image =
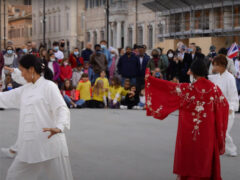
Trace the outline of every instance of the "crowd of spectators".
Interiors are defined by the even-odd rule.
[[[177,43],[177,49],[168,49],[164,55],[164,48],[157,48],[149,52],[146,45],[134,45],[134,47],[129,47],[117,49],[113,47],[107,47],[108,43],[104,40],[94,46],[90,43],[87,44],[85,49],[80,50],[78,47],[74,48],[70,54],[66,53],[64,40],[52,43],[52,48],[46,49],[41,45],[37,50],[35,42],[29,42],[21,48],[16,48],[11,44],[4,50],[0,52],[0,77],[1,75],[0,87],[1,91],[8,91],[21,86],[12,78],[11,73],[6,67],[11,68],[18,68],[18,62],[23,55],[32,54],[42,59],[43,63],[51,69],[52,73],[52,79],[58,86],[69,108],[87,108],[140,109],[145,109],[145,74],[146,68],[149,68],[151,73],[154,77],[172,81],[178,83],[191,82],[194,80],[187,73],[192,63],[198,58],[203,59],[209,68],[209,74],[213,74],[212,69],[212,61],[217,54],[222,54],[226,56],[228,51],[226,48],[222,48],[217,52],[214,46],[209,47],[209,54],[205,55],[201,52],[201,48],[192,42],[188,47],[181,42]],[[236,78],[238,90],[240,93],[240,67],[239,58],[231,59],[228,58],[228,69]]]

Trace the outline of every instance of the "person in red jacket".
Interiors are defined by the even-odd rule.
[[[64,82],[66,80],[71,80],[72,76],[72,69],[70,65],[69,64],[68,59],[64,59],[62,62],[60,69],[60,76],[61,82]]]
[[[73,52],[70,54],[69,58],[69,62],[71,65],[72,69],[76,68],[78,64],[79,65],[83,65],[84,64],[84,60],[83,59],[80,55],[79,50],[78,48],[75,48]]]

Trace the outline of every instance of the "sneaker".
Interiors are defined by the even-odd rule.
[[[134,106],[133,108],[134,110],[138,110],[138,106]]]
[[[11,152],[10,149],[11,148],[2,148],[1,150],[4,155],[9,158],[13,159],[16,155],[16,154]]]
[[[227,156],[233,157],[237,157],[238,156],[237,152],[233,152],[235,153],[226,153]]]
[[[120,109],[124,110],[127,109],[127,106],[122,105],[121,104]]]

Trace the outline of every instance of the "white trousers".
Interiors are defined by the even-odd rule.
[[[60,157],[50,160],[38,163],[33,164],[29,164],[24,162],[19,161],[17,157],[15,159],[9,169],[7,175],[6,180],[38,180],[39,176],[42,175],[46,176],[47,179],[44,180],[73,180],[70,164],[69,159],[69,157],[64,156],[60,156]]]
[[[233,113],[229,115],[228,124],[228,126],[226,134],[226,153],[231,154],[236,154],[237,152],[237,148],[235,144],[234,145],[233,140],[231,136],[230,137],[230,132],[233,126],[235,117],[235,113],[233,111]]]

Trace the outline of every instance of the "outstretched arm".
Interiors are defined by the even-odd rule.
[[[174,83],[159,79],[155,78],[154,77],[150,75],[150,71],[151,70],[147,69],[146,74],[146,87],[145,91],[146,95],[146,103],[147,115],[149,116],[153,116],[154,118],[161,119],[161,120],[165,118],[171,113],[175,111],[180,108],[181,94],[181,89],[180,84]]]
[[[6,92],[0,92],[0,108],[10,109],[13,108],[19,109],[20,107],[20,100],[22,92],[24,87],[20,87]]]

